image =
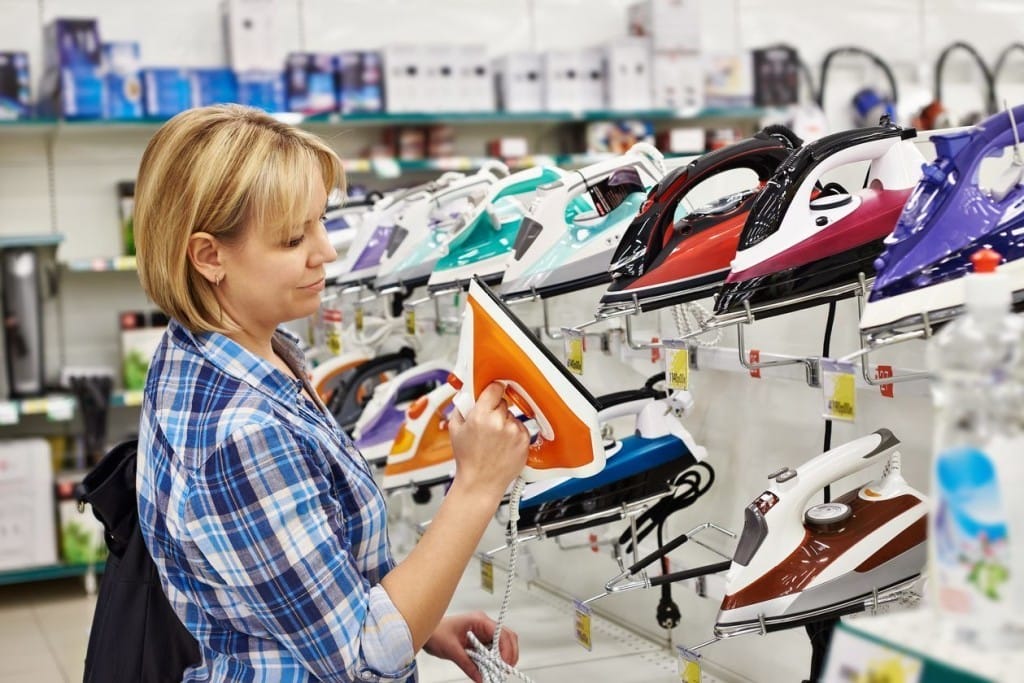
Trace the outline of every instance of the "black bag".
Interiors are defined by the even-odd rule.
[[[100,585],[86,653],[84,683],[180,683],[186,668],[201,661],[198,643],[177,617],[161,587],[156,567],[144,543],[139,527],[135,482],[137,441],[131,439],[112,448],[86,477],[78,489],[78,501],[91,504],[95,517],[103,524],[109,553]]]

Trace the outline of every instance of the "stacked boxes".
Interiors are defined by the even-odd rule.
[[[45,70],[41,88],[40,111],[45,115],[62,116],[69,119],[88,118],[99,118],[103,116],[104,83],[101,75],[102,51],[96,18],[68,19],[61,18],[53,20],[45,29]]]
[[[30,111],[29,90],[29,74],[28,55],[24,52],[0,52],[0,120],[26,118]]]
[[[142,89],[140,74],[140,48],[138,42],[125,42],[102,43],[102,75],[104,84],[103,117],[109,119],[139,119],[143,116]]]
[[[338,107],[336,79],[337,75],[337,58],[333,55],[309,53],[292,53],[287,57],[285,69],[286,99],[288,111],[311,115],[336,111]]]
[[[701,60],[699,0],[643,0],[630,6],[628,10],[629,31],[631,35],[642,37],[650,42],[651,107],[659,109],[670,109],[678,111],[693,112],[705,106],[704,65]]]

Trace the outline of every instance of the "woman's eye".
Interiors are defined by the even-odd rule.
[[[326,220],[326,213],[322,215],[321,216],[319,219],[320,223],[324,223]]]
[[[302,242],[304,238],[304,235],[298,235],[300,236],[289,238],[285,246],[292,248],[299,246]]]

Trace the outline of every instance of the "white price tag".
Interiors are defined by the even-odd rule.
[[[68,421],[73,418],[75,405],[75,399],[68,397],[53,397],[48,400],[46,409],[47,417],[50,421]]]
[[[9,425],[16,424],[19,420],[19,416],[17,402],[5,401],[0,403],[0,425]]]
[[[821,359],[821,383],[823,391],[823,415],[826,419],[839,420],[851,422],[855,421],[856,413],[856,391],[854,370],[856,366],[851,362],[844,362],[827,359]]]
[[[565,348],[566,366],[573,373],[577,375],[583,375],[583,362],[585,349],[584,344],[584,332],[567,328],[562,328]]]
[[[669,390],[688,390],[690,362],[690,351],[688,345],[680,340],[667,340],[664,342],[665,350],[666,379]]]

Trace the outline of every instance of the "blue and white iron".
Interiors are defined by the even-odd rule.
[[[970,256],[984,246],[995,250],[1004,258],[998,270],[1009,278],[1018,309],[1024,297],[1024,163],[1018,143],[1024,132],[1024,105],[994,115],[969,130],[932,135],[938,157],[924,168],[924,173],[900,215],[893,233],[885,241],[885,249],[875,262],[877,273],[861,322],[861,330],[870,335],[905,332],[948,321],[962,313],[965,301],[964,275],[971,272]],[[981,179],[983,161],[1012,152],[1010,167],[994,179]]]
[[[450,364],[444,361],[429,361],[414,366],[375,388],[372,395],[355,424],[352,437],[364,458],[372,465],[382,465],[390,453],[394,440],[406,418],[406,412],[412,402],[445,382],[451,370]]]
[[[609,265],[620,240],[643,204],[648,190],[664,176],[666,170],[663,156],[657,149],[647,143],[638,143],[623,155],[594,164],[569,174],[563,179],[541,188],[528,214],[523,220],[503,280],[502,297],[512,299],[533,296],[548,297],[575,291],[610,281]]]
[[[386,292],[391,289],[408,291],[426,284],[445,247],[457,233],[483,205],[492,187],[508,178],[509,170],[503,163],[489,160],[475,173],[450,182],[423,200],[408,204],[396,219],[395,229],[383,255],[373,286],[377,292]]]
[[[336,191],[329,198],[324,218],[324,225],[332,246],[340,253],[345,253],[354,239],[366,217],[371,214],[375,204],[384,196],[380,192],[375,191],[358,198],[346,198]],[[328,281],[334,281],[341,272],[336,261],[325,265],[325,276]]]
[[[538,166],[511,174],[493,186],[485,200],[480,202],[466,223],[452,231],[448,243],[440,248],[441,255],[427,281],[427,289],[434,292],[465,288],[472,277],[477,276],[490,285],[501,279],[524,217],[539,188],[562,179],[568,174],[559,168],[550,166]]]

